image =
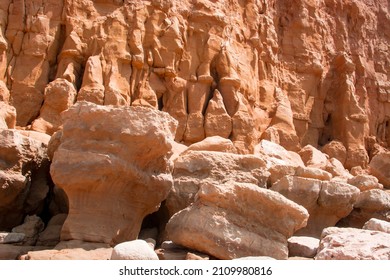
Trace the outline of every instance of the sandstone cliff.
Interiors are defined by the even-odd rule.
[[[100,104],[151,106],[167,112],[180,122],[175,140],[191,143],[216,135],[231,139],[242,154],[250,152],[259,139],[272,140],[293,151],[308,144],[319,148],[334,140],[340,141],[347,151],[346,167],[366,166],[376,143],[385,146],[390,145],[390,94],[388,45],[390,31],[389,2],[385,0],[349,1],[331,0],[317,1],[311,0],[277,1],[251,0],[245,1],[231,0],[217,1],[195,0],[178,1],[164,0],[139,1],[105,0],[60,0],[2,0],[0,6],[0,98],[11,103],[17,109],[17,125],[52,134],[62,124],[58,114],[77,101],[84,100]]]
[[[5,247],[6,257],[0,253],[0,258],[15,258],[30,251],[33,244],[53,244],[59,241],[62,222],[61,241],[52,252],[29,254],[22,258],[56,258],[74,248],[95,248],[83,258],[101,258],[100,250],[109,256],[112,249],[108,246],[142,237],[150,237],[158,243],[168,240],[218,258],[233,258],[257,253],[284,259],[309,238],[322,238],[320,250],[331,248],[335,237],[365,239],[371,229],[363,231],[335,230],[332,226],[361,228],[372,218],[390,222],[390,192],[390,157],[390,0],[384,0],[20,0],[0,0],[0,231],[11,231],[0,235],[0,243],[16,243],[25,247]],[[372,258],[390,258],[390,247],[387,242],[385,253],[376,255],[374,242]],[[165,245],[165,255],[158,250],[160,259],[172,258],[171,246]],[[152,227],[157,233],[143,232],[153,218]],[[315,254],[312,245],[302,244],[310,249],[311,259]],[[350,258],[367,257],[353,251]],[[329,258],[324,253],[317,258]]]

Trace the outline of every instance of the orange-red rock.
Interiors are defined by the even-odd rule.
[[[46,153],[47,149],[47,142],[41,139],[37,136],[34,138],[23,135],[23,132],[12,129],[0,130],[0,226],[0,230],[9,230],[17,225],[21,224],[26,215],[40,214],[43,210],[46,198],[49,191],[49,161]]]
[[[360,193],[359,189],[351,185],[340,182],[322,181],[315,179],[311,179],[294,176],[286,176],[273,184],[271,190],[279,192],[289,199],[305,207],[308,211],[310,215],[306,226],[295,234],[306,236],[319,237],[323,229],[327,227],[336,225],[337,222],[351,213]]]
[[[230,259],[249,256],[268,256],[279,259],[288,259],[287,239],[295,232],[306,225],[308,213],[303,207],[287,199],[278,193],[270,190],[264,189],[252,184],[228,182],[220,185],[212,184],[203,184],[198,193],[195,202],[191,205],[173,216],[168,223],[166,228],[170,239],[177,244],[206,253],[220,259]]]
[[[136,239],[140,230],[142,221],[145,216],[158,210],[161,201],[165,199],[173,183],[171,172],[172,165],[169,159],[171,153],[173,140],[177,122],[167,114],[153,109],[140,107],[120,108],[99,106],[91,103],[79,102],[63,114],[64,124],[60,145],[54,154],[51,172],[54,183],[65,191],[69,200],[69,213],[61,232],[61,240],[74,239],[115,244],[123,241]]]
[[[190,205],[194,200],[197,193],[203,184],[211,183],[216,184],[222,184],[229,181],[244,183],[250,183],[256,185],[260,188],[265,188],[269,174],[266,169],[265,161],[260,157],[252,155],[239,155],[230,153],[211,151],[201,151],[191,150],[183,153],[180,157],[175,160],[173,174],[174,180],[174,184],[166,200],[166,205],[170,216]]]
[[[271,140],[290,150],[298,151],[308,145],[321,149],[344,164],[350,169],[356,166],[366,167],[369,161],[368,154],[375,145],[389,146],[389,102],[390,91],[388,63],[389,2],[384,0],[352,1],[312,1],[304,0],[282,1],[194,1],[137,1],[47,0],[30,2],[3,0],[0,6],[0,100],[11,103],[17,109],[17,124],[21,126],[33,124],[32,129],[52,133],[61,125],[58,115],[64,106],[77,100],[86,100],[99,104],[125,106],[134,105],[148,106],[168,112],[179,121],[177,140],[191,144],[216,135],[232,140],[240,153],[252,152],[259,139]],[[58,95],[58,102],[51,102],[50,94]],[[52,84],[62,83],[61,90]]]

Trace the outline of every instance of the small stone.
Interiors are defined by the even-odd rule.
[[[292,257],[292,256],[297,257],[312,258],[316,255],[320,240],[316,238],[303,236],[294,236],[288,239],[289,256]]]
[[[115,246],[111,256],[111,260],[159,260],[158,256],[146,241],[142,240],[135,240],[121,243]]]

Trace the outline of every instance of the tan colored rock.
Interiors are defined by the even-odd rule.
[[[166,111],[179,121],[179,128],[175,140],[193,143],[215,135],[231,139],[241,153],[251,152],[258,139],[269,139],[294,152],[307,145],[315,147],[342,145],[340,157],[329,152],[349,168],[367,165],[366,139],[372,137],[378,146],[388,146],[390,137],[388,127],[390,90],[387,47],[389,24],[387,1],[314,1],[294,0],[282,5],[270,5],[264,1],[251,0],[241,3],[224,0],[218,1],[99,1],[87,0],[79,1],[59,0],[36,1],[29,6],[22,1],[3,0],[0,7],[0,99],[13,104],[18,112],[18,125],[27,126],[34,122],[33,128],[42,131],[55,130],[57,113],[49,112],[45,94],[53,82],[63,78],[79,90],[77,99],[106,105],[125,106],[147,106]],[[351,19],[340,22],[340,18]]]
[[[307,209],[310,215],[307,226],[296,233],[296,235],[319,237],[323,229],[330,226],[334,226],[342,218],[347,216],[351,212],[360,192],[356,187],[344,183],[338,182],[322,181],[314,179],[310,179],[293,176],[285,176],[274,184],[271,189],[278,192]]]
[[[298,154],[294,152],[287,150],[281,146],[275,143],[266,140],[262,140],[255,148],[254,153],[260,155],[264,156],[267,162],[267,167],[271,167],[271,166],[276,164],[296,166],[305,166],[302,160]]]
[[[299,177],[309,178],[322,180],[324,181],[328,181],[332,179],[332,174],[328,172],[317,168],[309,167],[304,167],[298,166],[296,169],[295,175]]]
[[[276,103],[276,109],[269,128],[262,134],[262,139],[268,140],[276,143],[284,147],[289,150],[294,151],[299,151],[300,147],[299,139],[296,132],[294,124],[293,113],[291,104],[290,100],[287,95],[287,93],[280,88],[276,87],[274,92],[274,96]]]
[[[211,136],[213,137],[208,137],[201,141],[197,143],[193,144],[188,147],[187,151],[212,151],[230,153],[237,153],[237,150],[233,144],[231,140],[226,139],[219,136]]]
[[[221,185],[203,184],[197,195],[197,199],[192,205],[177,213],[170,219],[166,229],[171,240],[177,244],[203,252],[220,259],[231,259],[240,257],[265,255],[279,259],[286,259],[288,255],[287,244],[287,238],[300,228],[305,226],[308,216],[307,211],[302,207],[285,198],[276,192],[261,188],[253,184],[237,183],[232,182]],[[275,209],[284,209],[279,212]]]
[[[62,122],[60,114],[72,106],[76,100],[77,91],[75,87],[72,83],[67,80],[63,79],[57,79],[52,82],[45,88],[44,99],[44,103],[40,111],[40,115],[32,124],[32,130],[43,132],[51,135],[59,129],[62,124]]]
[[[268,187],[270,187],[276,182],[282,178],[289,175],[295,176],[297,168],[296,166],[281,164],[274,164],[276,165],[272,165],[268,170],[270,172],[270,176],[268,182]]]
[[[0,229],[9,231],[14,227],[21,224],[26,215],[40,214],[43,210],[45,199],[49,191],[49,161],[46,154],[47,146],[44,142],[23,135],[23,133],[16,130],[0,130],[0,133],[0,169]]]
[[[377,178],[373,176],[364,174],[361,174],[347,180],[348,184],[354,185],[360,189],[360,191],[364,191],[372,189],[383,189],[383,185],[379,183]]]
[[[363,229],[374,231],[379,231],[383,232],[388,233],[390,234],[390,222],[388,222],[381,220],[373,218],[372,218],[364,224]]]
[[[54,157],[54,153],[58,148],[61,142],[62,132],[62,130],[58,130],[60,131],[55,132],[51,137],[48,144],[48,151],[47,151],[49,159],[52,161],[53,157]]]
[[[112,254],[110,259],[113,260],[159,260],[157,255],[147,242],[143,240],[134,240],[126,242],[116,245],[113,249]]]
[[[371,174],[378,178],[379,182],[384,185],[385,188],[390,188],[390,152],[386,153],[381,153],[376,155],[371,161],[369,165],[369,169]]]
[[[317,250],[319,246],[320,240],[316,238],[311,237],[299,236],[293,236],[288,239],[288,243],[289,255],[291,258],[292,256],[299,257],[310,258],[314,258],[317,253]]]
[[[344,166],[347,156],[347,151],[345,147],[342,142],[338,141],[332,141],[323,146],[321,150],[321,151],[329,156],[329,158],[335,158],[341,162]]]
[[[190,205],[194,201],[196,193],[203,184],[208,183],[222,184],[228,181],[232,181],[246,183],[251,183],[263,188],[265,188],[269,174],[266,170],[265,162],[262,158],[252,155],[240,155],[229,153],[210,151],[189,151],[184,153],[175,161],[173,174],[174,180],[174,184],[166,200],[166,206],[170,216]]]
[[[19,259],[26,260],[109,260],[113,249],[109,245],[100,243],[92,243],[76,240],[70,241],[63,241],[58,244],[54,249],[50,249],[35,251],[30,251],[26,254],[21,256]]]
[[[370,190],[361,192],[354,206],[354,210],[346,217],[339,222],[339,226],[348,227],[362,228],[365,223],[372,218],[376,218],[382,220],[390,222],[390,193],[384,191],[379,189],[372,189]]]
[[[213,97],[210,101],[207,107],[205,115],[205,131],[206,137],[215,136],[219,136],[224,138],[228,138],[230,136],[233,126],[232,120],[225,108],[222,96],[218,90],[215,90]]]
[[[5,84],[4,81],[0,81],[0,101],[7,102],[9,102],[10,94],[9,90]]]
[[[133,240],[138,236],[143,218],[147,215],[157,210],[172,186],[171,165],[169,158],[171,154],[174,134],[176,127],[176,121],[167,114],[156,110],[142,107],[120,108],[99,106],[91,103],[79,102],[63,114],[64,124],[60,146],[54,154],[51,172],[54,183],[65,191],[69,200],[69,213],[61,232],[61,240],[75,239],[96,242],[116,244],[126,240]]]
[[[16,124],[16,109],[12,106],[9,105],[4,102],[0,101],[0,129],[14,129]]]
[[[299,154],[306,166],[309,167],[324,168],[326,165],[328,160],[325,154],[320,151],[314,147],[310,145],[307,145],[299,151]]]
[[[105,88],[103,84],[103,77],[101,61],[99,56],[90,56],[87,60],[83,77],[83,83],[77,97],[77,101],[86,101],[94,103],[100,105],[104,105],[104,92]]]
[[[209,256],[204,254],[198,253],[195,254],[195,253],[188,252],[185,259],[188,260],[209,260]]]
[[[346,181],[350,178],[352,178],[352,176],[344,167],[340,161],[335,158],[331,158],[328,162],[324,169],[333,175],[333,177],[339,177],[344,178],[345,182]]]
[[[338,228],[335,230],[325,231],[322,235],[320,245],[315,259],[318,260],[390,260],[390,234],[376,231],[365,230],[350,228]]]

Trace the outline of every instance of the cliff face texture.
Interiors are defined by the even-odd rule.
[[[24,137],[43,138],[53,135],[49,144],[45,146],[53,163],[46,188],[51,201],[45,209],[53,215],[71,209],[61,238],[110,243],[136,238],[144,216],[159,208],[160,203],[166,199],[167,221],[172,215],[171,235],[183,239],[175,230],[182,226],[180,219],[195,220],[208,216],[196,208],[211,201],[206,193],[199,197],[198,191],[210,184],[219,190],[220,184],[239,191],[226,195],[233,200],[251,193],[267,196],[268,192],[251,190],[255,186],[277,190],[290,200],[286,205],[296,209],[307,202],[303,193],[313,192],[314,205],[306,205],[309,214],[293,221],[295,231],[309,224],[299,232],[318,237],[325,226],[334,226],[341,218],[343,225],[360,227],[371,218],[390,220],[390,197],[382,188],[390,186],[390,88],[390,0],[137,0],[1,0],[0,5],[0,80],[1,130],[22,130]],[[105,224],[105,234],[95,236],[99,226],[85,224],[98,207],[104,213],[103,224],[118,214],[118,229]],[[281,230],[270,244],[260,243],[259,248],[281,244],[279,257],[287,258],[287,240],[294,232]],[[18,221],[2,225],[7,230],[21,223],[24,215],[39,214],[36,210],[23,210],[23,199],[18,197],[18,203],[7,203],[7,214],[14,205],[18,205]],[[252,236],[267,236],[268,224],[255,231],[248,230],[248,222],[240,222],[249,244]],[[130,207],[123,196],[115,209],[109,206],[121,195],[111,191],[117,186],[131,197],[137,197]],[[30,193],[28,170],[22,169],[18,193]],[[231,244],[224,232],[220,232],[204,243]],[[245,218],[245,209],[224,220],[226,227]],[[112,178],[114,161],[133,169],[129,180],[126,167]],[[135,227],[130,229],[126,223],[129,210],[137,214]],[[157,198],[141,192],[145,184],[152,194],[154,187],[164,189]],[[220,249],[208,249],[207,253],[216,256],[232,256]],[[206,222],[187,231],[202,236],[201,226],[208,227]],[[86,216],[78,220],[85,202],[89,205]],[[166,135],[169,141],[152,139],[154,135]],[[90,181],[77,174],[91,171]],[[107,205],[98,198],[109,192]],[[4,177],[8,188],[14,181]],[[237,182],[252,186],[237,187]],[[271,206],[262,212],[274,212]],[[147,107],[132,110],[129,106]],[[184,207],[185,213],[174,215]],[[359,195],[367,191],[375,195]],[[159,159],[151,160],[155,152]],[[238,176],[223,176],[229,172]],[[171,123],[168,130],[163,122]],[[370,207],[379,203],[382,208]]]
[[[390,94],[388,46],[389,38],[389,2],[385,0],[351,1],[325,0],[263,1],[259,0],[237,1],[175,1],[163,0],[139,1],[101,0],[97,1],[79,0],[70,1],[38,0],[5,0],[0,3],[0,92],[1,99],[8,101],[17,109],[17,126],[29,126],[34,130],[52,134],[61,124],[59,113],[78,101],[84,100],[103,105],[138,105],[154,107],[167,112],[179,121],[176,141],[188,143],[198,142],[208,136],[218,135],[232,140],[241,153],[251,152],[260,139],[272,140],[291,150],[296,150],[308,144],[318,148],[334,140],[340,141],[347,151],[346,164],[348,168],[358,165],[365,167],[369,160],[368,155],[376,142],[384,146],[390,145]]]

